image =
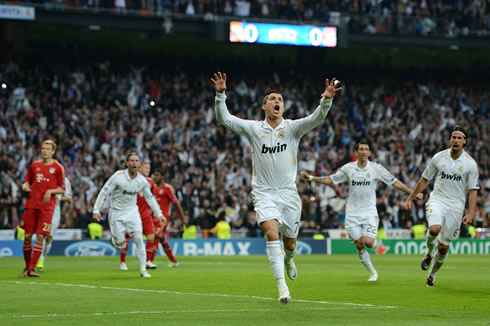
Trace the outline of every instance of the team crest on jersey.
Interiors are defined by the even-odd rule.
[[[279,138],[284,138],[285,137],[285,133],[284,130],[281,130],[278,135]]]
[[[372,177],[371,176],[369,171],[366,176],[368,178]]]
[[[55,172],[55,167],[54,169],[53,167],[49,169],[49,173],[52,174],[56,173]]]
[[[160,196],[162,193],[163,195],[163,190],[161,188],[159,191]]]
[[[462,172],[463,170],[463,166],[460,166],[458,169],[459,172]]]
[[[141,185],[140,183],[137,183],[137,187],[138,189],[142,186]]]

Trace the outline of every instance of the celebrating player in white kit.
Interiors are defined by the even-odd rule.
[[[265,121],[244,120],[231,115],[228,111],[225,103],[226,75],[218,72],[211,79],[216,89],[215,106],[217,121],[221,124],[237,133],[246,137],[250,143],[252,156],[252,196],[258,223],[264,232],[267,242],[267,253],[273,273],[277,282],[279,293],[279,303],[284,304],[291,302],[291,297],[284,275],[284,266],[290,279],[294,280],[296,276],[296,268],[293,259],[296,249],[296,239],[298,234],[301,211],[301,200],[296,189],[297,161],[297,153],[301,137],[308,132],[323,122],[331,106],[333,97],[340,90],[339,83],[334,77],[330,82],[327,78],[325,88],[321,97],[320,104],[312,114],[302,119],[294,120],[283,119],[284,107],[284,101],[280,91],[267,91],[263,101],[262,108],[265,113]],[[280,246],[279,231],[282,235],[285,255]]]
[[[333,175],[322,177],[310,176],[307,172],[302,172],[301,179],[334,186],[345,181],[349,181],[349,193],[346,206],[346,213],[345,228],[351,240],[355,242],[361,262],[370,273],[368,281],[377,281],[378,275],[372,264],[369,254],[364,247],[373,248],[376,252],[377,242],[377,236],[379,219],[376,204],[376,188],[379,180],[399,190],[409,194],[411,193],[411,189],[397,179],[385,168],[381,165],[368,160],[371,153],[368,143],[362,140],[355,148],[355,153],[357,161],[348,163],[344,165]],[[422,193],[417,198],[422,199]]]
[[[52,240],[55,233],[59,226],[61,218],[61,202],[71,202],[72,198],[72,190],[70,181],[65,176],[64,181],[64,186],[65,190],[64,194],[60,194],[56,195],[56,202],[51,224],[51,230],[50,234],[45,237],[42,255],[41,255],[36,267],[39,272],[44,271],[44,262],[50,251],[52,244]]]
[[[137,204],[137,193],[142,192],[151,209],[159,219],[163,220],[163,216],[159,206],[152,194],[149,183],[146,178],[138,172],[140,165],[140,161],[137,153],[132,153],[127,156],[126,163],[127,169],[116,171],[104,185],[97,197],[93,212],[93,218],[99,221],[102,219],[100,212],[101,207],[107,196],[110,196],[109,222],[112,236],[111,242],[116,248],[123,249],[126,245],[125,232],[129,233],[134,240],[136,245],[136,253],[140,266],[140,275],[143,277],[152,277],[146,270],[146,253],[142,235],[142,223]]]
[[[476,209],[477,193],[480,188],[479,183],[479,174],[477,164],[471,156],[464,151],[468,135],[466,130],[459,126],[455,126],[450,137],[450,148],[437,153],[430,162],[412,193],[404,204],[405,209],[411,209],[412,199],[426,188],[432,178],[436,177],[434,188],[426,205],[426,213],[429,225],[429,229],[426,237],[427,245],[427,251],[420,266],[424,270],[428,270],[434,257],[434,261],[427,277],[426,286],[434,286],[436,275],[447,257],[450,241],[459,238],[461,222],[466,225],[471,224]],[[469,192],[469,202],[468,213],[464,215],[467,188]],[[440,233],[437,251],[434,255],[436,241]]]

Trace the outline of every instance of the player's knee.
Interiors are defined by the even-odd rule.
[[[444,245],[440,243],[438,245],[438,251],[440,255],[446,255],[448,252],[449,246]]]
[[[440,225],[432,225],[429,229],[429,234],[432,236],[436,236],[440,233],[441,227]]]
[[[279,240],[279,235],[276,231],[272,230],[268,230],[265,232],[265,236],[268,242],[269,241],[275,241]]]
[[[150,241],[154,241],[155,239],[154,235],[152,234],[148,234],[147,236],[147,240]]]
[[[24,242],[32,242],[32,234],[25,234],[24,238]]]

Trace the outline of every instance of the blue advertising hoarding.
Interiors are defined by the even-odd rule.
[[[174,255],[181,256],[199,256],[210,255],[227,256],[242,255],[246,256],[251,255],[265,255],[266,244],[266,240],[262,238],[246,238],[242,239],[218,240],[220,239],[197,239],[193,240],[173,239],[168,239],[173,251]],[[67,241],[62,240],[58,241],[54,241],[49,255],[58,256],[93,257],[100,256],[114,256],[119,255],[119,251],[115,248],[106,240],[95,240]],[[325,254],[327,251],[326,240],[299,239],[297,243],[297,250],[298,254]],[[11,240],[7,241],[0,241],[0,257],[23,257],[22,246],[23,242],[19,240]],[[131,241],[128,250],[128,255],[134,255],[135,246],[133,241]],[[163,248],[160,245],[158,255],[165,255]]]

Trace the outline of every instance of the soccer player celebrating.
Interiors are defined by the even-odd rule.
[[[42,272],[44,269],[44,262],[50,251],[52,244],[52,240],[55,233],[59,226],[61,217],[61,202],[71,202],[72,198],[72,193],[71,184],[69,180],[65,176],[63,187],[64,185],[65,192],[62,194],[56,194],[56,202],[54,212],[52,217],[51,230],[50,234],[46,235],[44,243],[42,255],[41,255],[36,267],[38,271]]]
[[[365,247],[371,248],[377,252],[377,236],[379,219],[376,207],[376,188],[379,180],[399,190],[409,194],[411,193],[411,189],[397,179],[385,168],[379,164],[369,161],[369,157],[371,153],[368,143],[362,140],[355,148],[355,153],[357,161],[348,163],[343,166],[334,174],[329,176],[321,177],[312,176],[303,171],[300,177],[304,180],[312,181],[333,186],[346,181],[349,181],[349,193],[346,206],[346,213],[345,228],[351,240],[355,242],[361,262],[370,273],[368,281],[377,281],[378,275],[372,264],[369,253],[366,251]],[[422,193],[417,197],[422,200]]]
[[[215,107],[217,121],[221,124],[235,132],[246,137],[250,142],[252,157],[252,196],[258,222],[266,237],[267,243],[266,251],[273,274],[277,282],[279,293],[279,303],[284,304],[291,302],[291,295],[284,276],[284,266],[290,279],[294,280],[297,276],[296,269],[293,259],[296,249],[296,239],[298,234],[301,211],[301,200],[297,192],[296,184],[297,164],[297,153],[301,137],[324,121],[331,106],[333,97],[340,90],[339,83],[334,77],[330,82],[327,78],[325,88],[321,96],[320,104],[312,114],[302,119],[295,120],[283,119],[284,101],[280,91],[268,91],[263,100],[262,108],[265,113],[265,121],[244,120],[230,114],[227,109],[225,96],[227,76],[218,71],[211,80],[216,90]],[[281,231],[284,247],[284,256],[280,246],[279,233]]]
[[[470,225],[476,210],[477,194],[479,188],[479,174],[477,164],[471,156],[463,150],[467,142],[467,132],[462,126],[455,126],[450,136],[450,148],[437,153],[432,159],[422,175],[415,188],[404,204],[404,209],[411,209],[413,198],[425,189],[432,178],[436,177],[434,188],[426,205],[426,213],[429,225],[429,229],[426,237],[427,245],[427,251],[423,258],[421,265],[422,270],[428,270],[434,257],[434,262],[428,274],[426,286],[434,286],[436,274],[443,264],[447,257],[450,241],[459,238],[461,221],[466,225]],[[464,215],[467,188],[469,192],[469,208],[466,215]],[[440,235],[435,256],[434,253],[438,235]]]
[[[170,185],[164,182],[163,177],[163,171],[160,169],[156,169],[154,173],[154,178],[155,184],[153,189],[153,193],[161,209],[163,214],[167,220],[167,224],[161,224],[159,220],[155,222],[155,226],[157,241],[161,243],[163,248],[171,263],[168,267],[178,267],[179,264],[172,252],[171,247],[166,238],[166,231],[169,219],[170,208],[170,204],[174,204],[177,208],[184,225],[188,224],[188,219],[185,215],[179,201],[176,197],[174,188]],[[158,250],[154,250],[152,258],[150,262],[153,260]]]
[[[136,245],[136,253],[140,266],[140,276],[145,277],[152,277],[146,270],[146,253],[142,235],[142,220],[136,203],[138,193],[142,192],[151,209],[159,219],[164,219],[161,211],[151,191],[150,185],[146,178],[138,172],[140,165],[139,157],[137,153],[132,153],[127,156],[126,163],[127,169],[116,171],[104,185],[97,197],[94,207],[93,214],[93,218],[98,221],[102,220],[100,209],[109,194],[111,206],[109,212],[109,221],[111,232],[111,242],[116,248],[123,249],[126,245],[125,232],[129,233],[134,240]]]
[[[56,151],[57,144],[49,139],[42,142],[41,152],[42,160],[34,161],[29,168],[25,178],[25,182],[22,186],[22,190],[29,193],[22,218],[21,225],[25,232],[25,237],[23,248],[25,263],[25,268],[21,276],[37,277],[39,276],[34,270],[42,253],[44,238],[51,233],[51,224],[56,201],[56,195],[64,193],[63,185],[64,175],[64,169],[53,157]],[[32,244],[32,235],[36,233],[36,242],[33,249]]]
[[[155,235],[154,222],[150,212],[150,208],[143,194],[140,192],[137,196],[137,204],[142,221],[143,233],[147,237],[146,246],[146,267],[149,269],[155,269],[157,266],[151,262],[151,257],[153,256],[153,252],[156,252],[158,248],[158,242],[155,242]],[[150,185],[150,189],[153,190],[154,183],[152,179],[148,177],[151,169],[149,162],[143,162],[139,168],[139,172],[146,178]],[[128,238],[126,242],[126,247],[120,251],[120,270],[128,270],[126,262],[126,258],[129,242]],[[127,239],[129,236],[127,234]]]

